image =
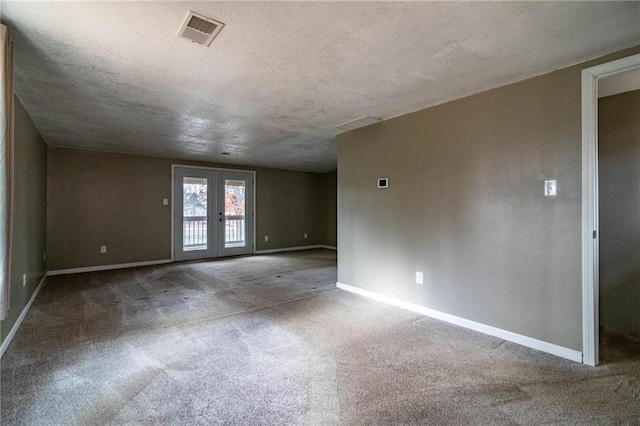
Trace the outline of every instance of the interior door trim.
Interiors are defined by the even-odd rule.
[[[624,58],[605,63],[582,70],[582,331],[583,363],[592,366],[598,365],[599,360],[599,204],[598,169],[598,79],[634,69],[640,69],[640,53]]]
[[[174,186],[175,174],[175,169],[178,168],[204,169],[205,170],[228,172],[236,172],[249,173],[253,175],[253,227],[252,231],[253,235],[253,248],[251,253],[255,255],[256,249],[256,219],[257,215],[256,192],[257,181],[256,176],[256,171],[241,169],[236,169],[217,167],[195,166],[180,164],[171,164],[171,200],[170,198],[171,213],[170,229],[171,231],[171,261],[175,263],[175,237],[174,233],[175,225],[175,190]]]

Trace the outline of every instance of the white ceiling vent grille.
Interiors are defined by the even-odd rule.
[[[178,35],[191,41],[205,46],[209,46],[213,40],[220,31],[224,25],[223,23],[195,12],[189,11],[179,30]]]
[[[349,121],[345,123],[335,126],[336,129],[344,131],[348,131],[363,127],[383,121],[382,119],[375,117],[366,116],[353,120]]]

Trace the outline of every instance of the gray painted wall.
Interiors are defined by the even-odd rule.
[[[326,245],[335,247],[337,244],[337,172],[330,172],[322,175],[321,197],[322,225],[322,243]]]
[[[599,99],[599,141],[600,247],[600,325],[631,333],[640,334],[640,90]]]
[[[321,174],[272,169],[262,169],[262,173],[258,170],[257,181],[257,191],[256,203],[257,207],[256,234],[257,246],[258,250],[321,244],[321,217],[320,204]],[[269,236],[269,242],[264,241],[265,236]],[[304,240],[304,233],[308,233],[308,238]]]
[[[338,136],[338,278],[340,282],[576,350],[582,350],[581,301],[581,69],[638,52],[638,47],[603,58],[396,118]],[[542,196],[544,179],[558,179],[559,195],[553,199]],[[377,177],[390,177],[390,188],[382,190],[375,188]],[[424,272],[424,285],[415,284],[415,271]]]
[[[167,259],[171,258],[171,207],[162,205],[162,199],[171,197],[171,164],[184,164],[217,167],[226,167],[222,165],[150,157],[114,154],[50,147],[48,159],[48,232],[49,270]],[[263,168],[233,166],[232,168],[256,171],[256,246],[258,250],[322,244],[321,199],[322,174]],[[108,245],[108,254],[99,254],[100,245]],[[268,242],[263,241],[266,234],[270,237]]]
[[[21,102],[16,97],[15,106],[15,134],[14,205],[10,308],[6,319],[1,322],[1,340],[3,341],[33,294],[46,270],[44,255],[46,243],[46,181],[47,153],[45,143]],[[22,278],[23,274],[27,274],[26,286],[23,287]]]

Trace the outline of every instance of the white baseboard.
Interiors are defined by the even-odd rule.
[[[344,290],[414,312],[459,326],[493,336],[554,355],[566,359],[577,362],[582,363],[582,352],[574,350],[501,329],[445,313],[380,294],[338,282],[337,287]]]
[[[4,354],[5,352],[23,321],[41,289],[46,281],[47,274],[45,273],[39,283],[28,302],[25,306],[8,334],[5,338],[0,347],[0,359]]]
[[[58,275],[91,272],[111,270],[156,265],[170,263],[174,262],[170,259],[165,259],[163,260],[159,260],[138,262],[121,264],[116,264],[86,267],[75,268],[47,271],[47,276],[53,276]]]
[[[337,251],[337,247],[335,246],[325,245],[321,245],[318,247],[326,249],[331,250]]]
[[[336,248],[331,246],[321,245],[310,245],[308,246],[304,246],[292,247],[272,249],[262,250],[256,250],[253,254],[263,254],[283,252],[304,250],[317,249],[323,248],[327,249],[336,250]]]

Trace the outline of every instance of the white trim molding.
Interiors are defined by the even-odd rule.
[[[14,324],[12,328],[5,338],[0,347],[0,357],[1,359],[6,350],[9,346],[11,342],[25,318],[30,308],[34,302],[38,294],[44,285],[46,281],[47,274],[45,273],[39,283],[32,295]]]
[[[171,261],[175,261],[175,217],[174,219],[175,211],[175,204],[174,206],[175,200],[175,169],[176,167],[173,163],[171,166],[171,188],[170,209],[170,214],[171,216],[170,221],[171,245],[171,255],[170,257]]]
[[[588,365],[595,366],[599,361],[599,234],[598,153],[598,117],[597,113],[598,103],[598,79],[634,69],[640,69],[640,53],[629,57],[585,69],[582,72],[582,318],[583,362]]]
[[[174,262],[170,259],[159,260],[138,262],[119,264],[103,265],[97,266],[66,269],[48,271],[46,275],[51,276],[91,272],[104,271],[109,270],[130,268],[137,267],[150,266],[170,263]]]
[[[295,251],[307,250],[316,249],[324,249],[337,250],[334,246],[320,245],[309,245],[307,246],[289,247],[283,248],[269,249],[261,250],[257,250],[253,253],[258,254],[265,254],[282,252]]]
[[[582,354],[581,352],[501,329],[452,315],[411,303],[342,283],[338,282],[337,288],[347,291],[416,313],[489,335],[493,336],[566,359],[577,362],[582,362]]]

